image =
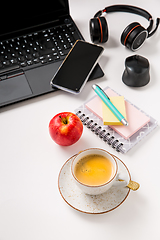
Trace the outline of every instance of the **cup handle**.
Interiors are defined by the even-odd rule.
[[[113,185],[113,186],[120,187],[127,187],[132,190],[135,191],[139,189],[140,185],[140,184],[127,178],[127,177],[120,173],[119,172],[116,178],[116,180]]]
[[[129,184],[130,180],[128,177],[121,173],[118,173],[115,181],[113,185],[113,186],[120,187],[125,187]]]

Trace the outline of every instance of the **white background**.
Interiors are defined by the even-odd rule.
[[[57,145],[51,140],[48,130],[49,121],[55,114],[65,111],[72,111],[93,96],[92,84],[97,83],[103,88],[108,86],[124,96],[160,122],[160,113],[159,109],[160,95],[160,28],[154,36],[147,40],[143,47],[135,53],[148,58],[150,65],[151,82],[143,88],[131,88],[123,84],[121,77],[124,70],[124,62],[127,57],[135,54],[120,44],[120,37],[123,29],[132,22],[137,21],[147,28],[149,24],[147,20],[137,15],[124,13],[115,13],[107,15],[107,20],[109,28],[109,42],[103,45],[105,50],[99,62],[105,74],[103,78],[87,83],[81,94],[77,96],[60,91],[53,93],[0,109],[0,240],[51,240],[72,239],[83,240],[90,239],[94,240],[99,239],[122,240],[160,239],[159,217],[160,213],[160,189],[159,185],[160,163],[159,139],[160,135],[159,126],[137,145],[125,155],[119,154],[85,128],[81,139],[71,147],[62,147]],[[118,208],[108,213],[99,215],[89,215],[76,211],[65,203],[58,191],[58,175],[61,168],[67,159],[81,150],[90,147],[99,147],[107,150],[121,158],[128,167],[131,173],[132,179],[140,183],[140,189],[136,192],[131,192],[125,202]],[[148,1],[144,0],[125,1],[105,0],[70,0],[71,14],[85,39],[90,42],[89,29],[89,19],[99,10],[113,4],[129,4],[141,7],[150,12],[154,19],[160,16],[160,4],[159,0]]]

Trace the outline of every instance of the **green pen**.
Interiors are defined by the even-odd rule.
[[[124,126],[128,126],[129,125],[127,121],[124,117],[112,103],[110,100],[110,99],[107,95],[98,85],[94,84],[92,87],[93,89],[96,93],[107,106],[118,119]]]

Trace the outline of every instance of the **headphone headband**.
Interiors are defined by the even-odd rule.
[[[106,7],[105,10],[106,13],[115,12],[126,12],[136,14],[141,16],[147,19],[148,20],[152,19],[152,15],[148,12],[145,10],[134,6],[128,5],[111,5],[113,6]]]
[[[144,17],[148,20],[152,19],[152,15],[148,12],[145,10],[134,6],[128,5],[111,5],[113,6],[109,6],[107,7],[103,10],[98,11],[95,15],[94,17],[99,17],[101,16],[103,12],[109,13],[114,12],[126,12],[140,15]]]

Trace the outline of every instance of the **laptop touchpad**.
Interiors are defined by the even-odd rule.
[[[27,80],[25,76],[25,74],[24,74],[22,75],[21,75],[14,77],[1,81],[0,82],[0,105],[3,105],[3,103],[12,103],[12,101],[19,100],[23,99],[23,98],[32,94],[32,92],[29,85]]]

